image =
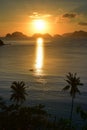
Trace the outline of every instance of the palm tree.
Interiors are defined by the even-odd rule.
[[[80,78],[79,76],[78,78],[76,73],[74,74],[73,74],[69,72],[66,76],[65,82],[66,81],[68,84],[62,89],[65,91],[70,89],[70,94],[72,98],[71,112],[70,115],[70,120],[72,123],[72,118],[73,108],[74,100],[77,92],[78,93],[80,94],[80,92],[78,88],[78,86],[84,85],[80,82]]]
[[[26,91],[26,87],[24,82],[23,81],[19,82],[18,80],[18,82],[14,81],[11,86],[11,90],[12,88],[11,92],[12,92],[10,99],[11,100],[15,102],[16,102],[16,104],[24,103],[22,102],[26,100],[26,95],[27,95]]]

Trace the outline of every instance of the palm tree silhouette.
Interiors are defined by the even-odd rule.
[[[26,91],[26,87],[24,82],[23,81],[19,82],[20,81],[16,82],[18,81],[14,81],[11,86],[12,91],[11,89],[12,94],[11,95],[10,100],[14,101],[16,104],[20,104],[21,103],[22,105],[23,101],[27,100],[26,99],[26,95],[27,95]]]
[[[73,108],[74,100],[77,92],[78,93],[80,94],[80,92],[78,88],[78,86],[82,86],[84,84],[80,82],[80,78],[79,76],[78,78],[76,73],[74,74],[73,74],[69,72],[66,76],[66,77],[65,81],[69,84],[67,85],[62,89],[65,91],[70,89],[70,94],[72,98],[71,112],[70,115],[70,120],[72,123],[72,118]]]

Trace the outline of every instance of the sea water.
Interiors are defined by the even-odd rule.
[[[69,92],[63,92],[62,90],[67,84],[65,81],[68,72],[75,73],[81,78],[81,82],[84,83],[84,86],[79,87],[80,92],[81,90],[81,95],[77,95],[75,99],[75,105],[74,109],[76,109],[76,106],[80,105],[81,106],[85,109],[87,109],[87,100],[86,102],[87,96],[87,39],[64,39],[56,41],[43,42],[43,46],[39,48],[43,49],[38,53],[37,47],[38,48],[36,40],[32,42],[28,41],[4,41],[7,45],[0,47],[0,96],[1,96],[7,101],[8,101],[10,97],[11,91],[10,87],[13,81],[24,81],[28,87],[27,88],[27,92],[28,94],[26,102],[30,105],[37,104],[42,103],[40,104],[45,104],[46,108],[49,111],[47,112],[53,115],[53,116],[62,117],[69,117],[70,113],[71,102],[71,98]],[[41,60],[39,61],[44,63],[43,64],[39,69],[35,68],[36,65],[38,61],[37,60],[40,55],[43,55],[42,61]],[[77,120],[79,120],[78,116],[76,113],[73,118]],[[43,54],[39,54],[43,52]]]

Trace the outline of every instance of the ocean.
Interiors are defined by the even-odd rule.
[[[10,97],[11,91],[10,87],[13,81],[23,81],[26,83],[28,96],[27,97],[26,103],[30,105],[41,104],[45,104],[46,108],[45,108],[48,112],[49,113],[53,115],[53,117],[57,116],[59,119],[59,117],[63,117],[68,118],[70,114],[71,100],[71,98],[69,92],[63,92],[62,90],[66,85],[66,81],[65,81],[67,73],[69,72],[73,73],[77,73],[77,76],[81,78],[81,82],[84,83],[84,86],[79,87],[80,92],[81,90],[81,95],[77,95],[75,99],[74,109],[74,113],[73,120],[75,119],[78,123],[80,121],[79,116],[76,114],[75,109],[76,111],[76,106],[80,105],[81,106],[85,109],[87,110],[87,100],[86,102],[87,96],[87,39],[60,39],[56,41],[51,41],[47,42],[44,40],[39,39],[38,41],[4,41],[7,45],[0,47],[0,96],[1,96],[7,101],[8,101]]]

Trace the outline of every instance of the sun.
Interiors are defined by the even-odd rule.
[[[35,19],[35,21],[34,19],[32,23],[34,32],[38,33],[42,33],[46,32],[47,26],[46,21],[42,19]]]
[[[39,30],[43,30],[45,27],[45,22],[42,20],[35,20],[34,23],[35,28]]]

